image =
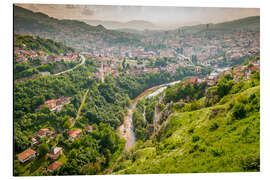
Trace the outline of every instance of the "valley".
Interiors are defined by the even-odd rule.
[[[140,174],[181,173],[234,172],[260,172],[260,16],[254,16],[223,23],[186,26],[170,30],[160,30],[154,29],[142,30],[139,26],[144,23],[147,28],[150,23],[136,21],[125,24],[122,26],[138,26],[138,29],[128,30],[108,29],[100,24],[92,25],[76,20],[58,19],[14,5],[14,52],[13,57],[14,75],[14,105],[13,109],[14,141],[13,163],[15,176],[99,175],[104,174]]]

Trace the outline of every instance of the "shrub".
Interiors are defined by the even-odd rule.
[[[193,136],[192,138],[192,142],[196,142],[200,140],[200,137],[196,135],[197,136]]]
[[[239,103],[235,105],[232,111],[232,117],[235,119],[240,119],[245,117],[246,115],[245,106],[241,103]]]
[[[215,122],[211,124],[209,130],[210,131],[214,131],[220,126]]]
[[[242,166],[245,171],[259,171],[260,169],[260,156],[258,155],[251,155],[253,156],[249,156],[242,159],[241,162]]]
[[[194,132],[194,128],[193,127],[189,129],[188,132],[190,134],[192,134]]]

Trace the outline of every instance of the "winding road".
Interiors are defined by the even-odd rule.
[[[81,59],[82,57],[82,62],[74,67],[65,71],[63,71],[59,73],[53,74],[57,76],[62,74],[65,73],[69,72],[77,68],[85,63],[85,57],[84,56],[80,54]]]

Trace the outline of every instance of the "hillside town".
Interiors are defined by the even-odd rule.
[[[14,149],[13,156],[15,176],[108,174],[121,172],[126,173],[133,172],[133,167],[144,166],[144,162],[161,158],[168,160],[155,163],[163,166],[154,166],[158,169],[148,169],[150,173],[159,172],[169,162],[182,165],[180,169],[186,168],[189,173],[189,166],[197,157],[198,163],[192,166],[192,172],[199,172],[204,163],[212,162],[205,170],[212,172],[226,172],[227,168],[231,171],[242,170],[247,171],[255,162],[255,168],[259,167],[258,157],[240,155],[240,150],[231,155],[231,140],[237,142],[241,138],[242,147],[250,147],[250,154],[255,148],[248,145],[249,132],[258,135],[252,126],[236,127],[237,123],[246,125],[250,122],[249,115],[258,115],[260,106],[259,102],[260,94],[253,94],[251,100],[259,110],[252,114],[244,109],[245,105],[237,100],[236,93],[248,97],[240,88],[247,86],[257,92],[260,87],[260,34],[258,17],[214,24],[201,24],[171,29],[133,31],[132,29],[122,30],[105,29],[102,25],[92,26],[74,19],[59,19],[14,6],[17,24],[15,28],[13,53],[14,98],[13,114],[14,132]],[[223,144],[215,140],[226,137],[227,149],[223,148]],[[236,166],[232,169],[230,157],[238,157]],[[222,104],[220,100],[232,100],[236,102]],[[202,103],[209,96],[212,104]],[[176,172],[172,164],[168,172]],[[211,169],[213,165],[219,165],[220,169]],[[169,157],[168,153],[178,153]],[[231,130],[222,131],[230,126]],[[66,6],[72,10],[74,6]],[[222,167],[226,161],[226,168]]]
[[[95,57],[101,56],[108,58],[116,58],[120,59],[129,58],[134,59],[132,58],[141,59],[148,58],[169,57],[173,58],[178,61],[183,61],[182,63],[186,62],[185,59],[191,60],[192,58],[196,60],[199,64],[206,66],[210,66],[220,61],[232,61],[248,55],[254,55],[258,53],[260,48],[260,44],[259,31],[242,31],[231,33],[217,34],[214,38],[209,39],[206,32],[199,34],[195,36],[191,34],[184,35],[181,30],[179,33],[172,33],[165,36],[167,37],[157,36],[150,36],[146,37],[143,41],[146,46],[140,46],[136,47],[132,46],[112,47],[105,47],[101,49],[94,45],[96,44],[90,44],[93,46],[91,54]],[[156,48],[160,46],[162,48]]]
[[[31,50],[25,50],[18,47],[15,47],[14,50],[14,55],[17,62],[27,62],[30,58],[35,59],[39,59],[41,62],[41,64],[51,63],[63,60],[64,61],[71,61],[75,62],[80,60],[79,58],[79,54],[78,52],[74,52],[74,53],[70,51],[65,54],[53,55],[51,55],[41,50],[36,52],[37,51]]]
[[[205,82],[210,86],[212,86],[216,84],[222,77],[227,76],[228,76],[236,82],[242,81],[245,80],[250,79],[252,74],[256,72],[260,72],[260,60],[258,57],[257,59],[249,61],[248,64],[244,65],[238,65],[234,67],[226,68],[219,68],[215,70],[205,77],[202,78],[194,77],[189,78],[188,81],[184,81],[184,83],[196,84],[197,83]]]

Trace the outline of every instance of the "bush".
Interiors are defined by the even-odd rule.
[[[240,119],[245,117],[246,115],[245,106],[243,104],[239,103],[235,105],[232,111],[232,117],[235,119]]]
[[[220,126],[215,122],[213,123],[212,123],[209,129],[209,131],[214,131]]]
[[[260,171],[260,156],[258,155],[251,155],[253,156],[249,156],[242,159],[241,162],[242,166],[245,171]]]
[[[192,142],[196,142],[200,140],[200,137],[196,135],[192,137]]]

